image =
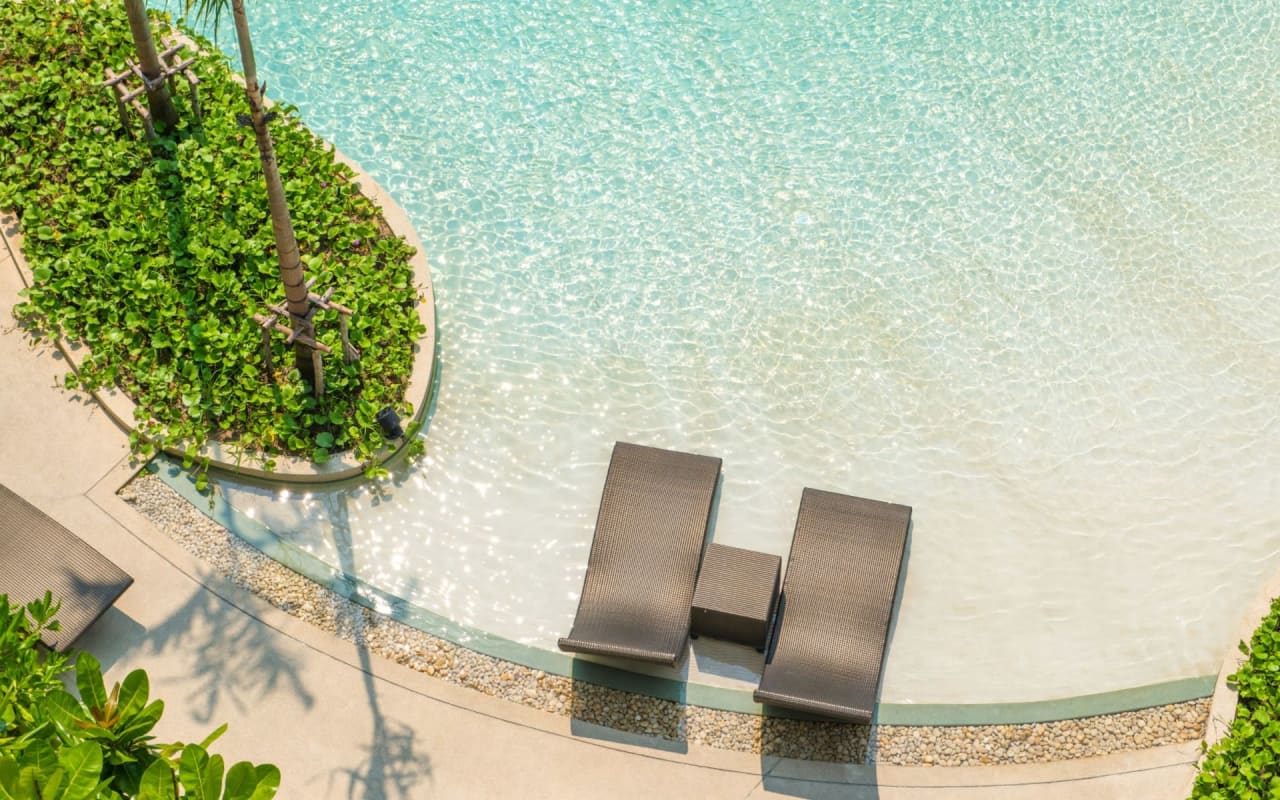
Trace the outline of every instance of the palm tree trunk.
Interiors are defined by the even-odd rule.
[[[168,83],[158,79],[164,68],[154,44],[144,0],[125,0],[125,6],[140,68],[151,87],[147,91],[148,103],[152,117],[164,127],[171,129],[178,124],[178,116],[169,93]]]
[[[232,0],[233,17],[240,52],[251,119],[267,189],[269,209],[277,255],[279,272],[285,290],[287,310],[296,317],[305,316],[310,309],[304,271],[265,115],[262,93],[256,77],[256,65],[243,0]],[[315,377],[310,348],[295,341],[295,361],[300,374],[314,389]]]

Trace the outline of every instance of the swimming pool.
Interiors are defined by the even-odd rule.
[[[428,248],[438,300],[442,376],[423,461],[380,489],[345,488],[298,497],[223,482],[226,499],[299,547],[351,574],[458,622],[548,650],[571,624],[610,448],[619,439],[721,456],[725,465],[714,540],[785,555],[802,486],[815,486],[914,506],[906,585],[884,675],[885,703],[996,703],[1080,695],[1212,674],[1280,546],[1280,430],[1271,400],[1280,386],[1280,124],[1278,12],[1266,2],[1093,2],[707,3],[362,4],[273,0],[250,8],[260,70],[272,96],[296,103],[311,126],[364,166],[407,210]]]

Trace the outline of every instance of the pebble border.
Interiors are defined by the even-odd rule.
[[[281,610],[378,655],[430,676],[543,711],[619,730],[729,750],[781,757],[855,764],[875,763],[902,766],[965,766],[1044,763],[1111,754],[1204,739],[1209,716],[1210,698],[1121,713],[1045,723],[965,726],[877,726],[772,718],[685,705],[574,680],[480,654],[367,609],[282,566],[202,514],[156,476],[142,472],[118,493],[167,535],[236,584],[255,593]]]

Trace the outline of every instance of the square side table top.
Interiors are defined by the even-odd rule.
[[[704,556],[693,600],[693,608],[712,610],[718,613],[764,621],[768,619],[776,596],[781,560],[778,556],[712,543]]]

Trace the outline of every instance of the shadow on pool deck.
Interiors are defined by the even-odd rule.
[[[334,774],[346,777],[347,795],[352,800],[385,800],[420,796],[416,789],[421,782],[431,780],[432,770],[430,757],[417,752],[414,726],[388,717],[379,705],[370,652],[366,646],[358,646],[356,650],[373,725],[369,747],[364,748],[365,759],[357,767],[336,769]],[[347,575],[357,575],[351,547],[348,503],[344,493],[331,493],[325,502],[342,571]],[[353,625],[363,626],[369,617],[361,612],[353,618]],[[356,642],[364,639],[360,629],[353,632]]]
[[[225,718],[227,701],[243,712],[258,707],[278,692],[289,692],[306,710],[321,703],[317,695],[327,689],[308,685],[299,666],[277,648],[279,634],[214,592],[197,590],[175,607],[160,624],[148,629],[117,609],[110,610],[78,644],[96,655],[105,666],[129,660],[128,655],[145,651],[151,664],[189,664],[176,679],[181,685],[190,687],[185,696],[163,698],[174,704],[177,700],[198,723],[213,727]],[[352,800],[408,800],[424,795],[423,782],[432,780],[431,757],[420,752],[414,725],[387,715],[379,701],[373,657],[366,647],[354,647],[366,700],[362,701],[373,722],[367,745],[360,745],[358,763],[332,769],[326,796],[335,791]],[[336,537],[347,536],[345,508],[330,508]],[[366,617],[361,613],[348,620],[351,625],[362,626]],[[233,579],[240,566],[233,561],[227,572]],[[339,542],[338,552],[348,553],[350,549]],[[364,739],[353,732],[352,742]]]
[[[151,654],[154,665],[175,660],[168,657],[180,653],[190,656],[177,663],[191,662],[193,668],[183,676],[183,682],[191,687],[183,698],[163,698],[172,703],[178,699],[199,723],[214,724],[215,709],[227,699],[239,708],[249,708],[267,695],[288,689],[309,709],[315,699],[297,671],[274,647],[276,638],[271,631],[213,592],[194,591],[168,614],[162,624],[147,629],[116,609],[109,611],[89,633],[77,642],[77,648],[94,653],[104,666],[112,665],[139,651]]]
[[[762,785],[768,792],[813,800],[878,800],[880,793],[876,780],[875,767],[868,767],[863,783],[854,784],[838,781],[826,782],[809,778],[798,778],[769,775],[767,765],[762,761]]]
[[[347,796],[353,800],[384,800],[390,798],[411,798],[417,796],[415,789],[421,781],[431,779],[432,771],[430,756],[416,752],[416,734],[412,726],[387,717],[378,703],[369,652],[364,646],[357,649],[373,725],[370,745],[364,749],[365,760],[355,768],[335,770],[336,774],[345,776],[347,783]]]

